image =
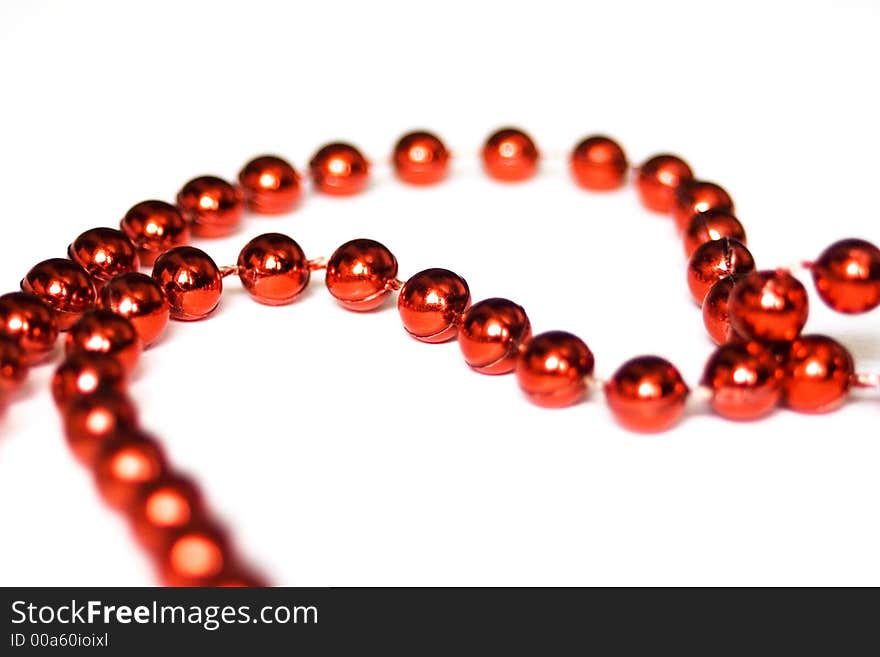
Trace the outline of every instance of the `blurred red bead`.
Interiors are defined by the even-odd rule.
[[[183,215],[190,222],[192,233],[196,236],[209,238],[226,236],[233,233],[238,227],[243,216],[244,198],[241,189],[218,177],[212,176],[202,176],[193,179],[186,183],[177,195],[177,204]]]
[[[162,579],[166,586],[208,586],[213,584],[213,580],[222,575],[223,571],[231,564],[231,555],[224,535],[216,529],[206,528],[187,529],[178,533],[161,556]]]
[[[292,302],[306,287],[310,279],[310,265],[302,249],[291,237],[277,233],[267,233],[252,239],[241,251],[237,259],[238,275],[246,291],[256,300],[267,305],[280,305]]]
[[[643,432],[660,432],[668,429],[678,422],[684,411],[689,389],[678,370],[667,360],[654,356],[641,356],[632,359],[623,364],[605,385],[606,400],[617,421],[629,430]]]
[[[54,258],[40,262],[29,271],[21,283],[21,289],[26,292],[33,293],[56,312],[56,319],[59,330],[66,331],[87,310],[94,305],[96,297],[95,289],[87,272],[79,265],[67,259]]]
[[[121,221],[120,226],[122,230],[138,250],[141,266],[151,266],[158,255],[173,247],[187,244],[190,239],[190,227],[180,210],[174,205],[158,200],[148,200],[139,203],[130,208]]]
[[[731,340],[736,335],[730,324],[728,305],[730,294],[736,282],[742,276],[726,276],[715,283],[709,290],[702,303],[702,313],[704,325],[713,341],[717,344],[723,344]]]
[[[516,376],[520,387],[528,398],[537,405],[552,408],[564,407],[580,402],[587,394],[587,377],[592,375],[594,367],[594,357],[587,345],[575,335],[562,331],[550,331],[535,336],[527,343],[519,356],[516,366]]]
[[[72,398],[63,408],[62,415],[66,437],[73,452],[86,465],[93,466],[103,446],[122,432],[134,429],[137,425],[137,410],[126,395],[111,388],[99,388],[93,393]]]
[[[278,214],[287,212],[295,206],[301,195],[300,176],[291,164],[278,156],[265,155],[253,159],[245,165],[239,174],[238,179],[248,208],[258,214]]]
[[[42,361],[51,353],[59,333],[57,319],[54,311],[37,296],[26,292],[12,292],[0,296],[0,338],[5,337],[17,343],[21,347],[24,364],[33,365]]]
[[[357,311],[368,311],[379,307],[397,284],[398,263],[393,254],[383,245],[370,239],[356,239],[343,244],[332,255],[328,261],[325,276],[325,284],[332,295],[346,308]]]
[[[686,230],[693,215],[713,210],[723,210],[730,214],[734,212],[734,204],[728,193],[720,186],[712,182],[692,180],[688,180],[679,185],[675,193],[675,202],[673,208],[673,215],[680,230]]]
[[[427,132],[412,132],[401,138],[395,146],[393,156],[393,165],[398,178],[407,183],[421,185],[433,184],[441,181],[447,176],[449,154],[442,141],[436,136]]]
[[[853,358],[847,349],[832,338],[821,335],[800,336],[791,344],[786,362],[786,371],[784,390],[786,404],[795,411],[814,413],[828,412],[837,408],[842,404],[850,388],[855,372]]]
[[[125,391],[126,379],[126,371],[120,362],[111,356],[98,352],[77,352],[67,357],[55,371],[51,384],[52,395],[57,406],[62,409],[78,397],[109,390],[122,395]]]
[[[137,271],[140,265],[138,254],[134,246],[123,231],[110,228],[101,227],[88,230],[77,237],[70,245],[68,249],[68,254],[71,260],[82,266],[95,281],[96,285],[100,285],[116,275],[132,271]]]
[[[365,157],[353,146],[343,143],[332,143],[321,148],[312,158],[309,165],[310,174],[316,190],[320,192],[332,195],[352,195],[362,191],[367,187],[369,171],[369,164]]]
[[[28,367],[25,361],[25,355],[23,349],[14,341],[7,338],[0,338],[0,395],[7,395],[15,391],[21,386],[27,375]]]
[[[689,220],[684,231],[683,239],[686,257],[690,257],[695,250],[703,243],[724,238],[733,238],[744,245],[747,243],[745,231],[742,225],[738,220],[729,210],[719,209],[714,209],[694,214]]]
[[[486,374],[504,374],[514,371],[519,353],[531,337],[531,328],[529,320],[523,308],[510,300],[499,298],[491,298],[479,302],[470,307],[463,315],[459,329],[458,343],[467,364],[475,371]]]
[[[675,194],[682,183],[693,179],[693,173],[687,163],[677,156],[668,154],[661,154],[652,157],[642,164],[638,169],[636,177],[636,187],[643,205],[653,211],[666,213],[671,211],[675,203]]]
[[[809,310],[807,292],[804,286],[788,272],[783,270],[753,272],[741,278],[734,286],[728,301],[728,311],[731,324],[736,333],[747,339],[765,341],[791,341],[799,334],[807,320]]]
[[[148,484],[138,491],[130,510],[133,528],[138,538],[147,549],[160,552],[181,529],[194,524],[200,524],[204,513],[201,495],[197,487],[189,479],[171,475]]]
[[[219,303],[223,287],[219,268],[210,256],[202,250],[188,246],[180,246],[165,252],[154,263],[152,277],[161,287],[170,306],[170,315],[172,319],[191,321],[205,318],[216,308]]]
[[[773,351],[756,341],[728,343],[719,347],[710,358],[705,368],[701,383],[712,392],[711,405],[716,412],[726,418],[738,420],[752,420],[768,414],[778,405],[782,392],[783,370]]]
[[[687,269],[687,282],[692,295],[697,303],[701,305],[709,289],[719,280],[729,275],[751,273],[755,268],[755,262],[749,250],[741,243],[728,237],[703,243],[692,253]]]
[[[880,305],[880,249],[866,241],[858,239],[846,239],[837,242],[828,247],[811,266],[812,273],[817,292],[824,302],[838,312],[851,314],[866,312]]]
[[[141,339],[133,324],[128,318],[103,308],[87,311],[67,333],[65,344],[65,352],[69,356],[79,353],[101,353],[112,357],[118,361],[127,372],[132,372],[137,364],[143,347]]]
[[[401,288],[398,298],[398,310],[405,329],[412,337],[427,343],[439,343],[456,338],[462,315],[470,305],[470,294],[468,285],[463,278],[446,269],[432,268],[420,272],[412,276]]]
[[[160,480],[167,468],[167,464],[163,453],[156,441],[138,431],[124,433],[103,445],[96,459],[94,474],[99,491],[110,506],[123,511],[129,511],[137,501],[139,495],[147,486]]]
[[[597,135],[586,138],[577,145],[570,156],[570,170],[577,184],[586,189],[599,191],[617,189],[625,183],[628,169],[628,163],[624,152],[621,146],[613,140],[604,136]]]
[[[537,170],[539,154],[537,148],[531,138],[523,131],[511,128],[505,128],[496,132],[489,137],[483,148],[482,155],[484,167],[488,175],[496,180],[508,182],[517,182],[526,180],[534,176]]]
[[[132,272],[115,277],[108,282],[101,291],[100,300],[101,307],[124,316],[131,321],[138,333],[144,346],[148,346],[157,339],[167,325],[170,315],[169,304],[160,285],[149,276],[141,273]]]

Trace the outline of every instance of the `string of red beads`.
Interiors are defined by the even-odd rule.
[[[514,372],[524,395],[538,405],[562,408],[587,398],[596,361],[585,341],[563,330],[534,335],[524,308],[507,299],[492,298],[473,303],[466,279],[443,268],[426,269],[401,282],[396,258],[383,244],[363,238],[344,243],[327,259],[309,260],[294,239],[278,233],[261,234],[243,247],[234,266],[221,268],[203,251],[188,244],[191,235],[214,238],[235,232],[246,209],[259,214],[280,214],[295,208],[303,192],[302,176],[285,159],[266,154],[244,165],[235,185],[215,176],[200,176],[183,185],[174,204],[154,200],[139,202],[124,215],[119,230],[101,227],[84,232],[69,245],[68,259],[53,258],[34,265],[21,282],[22,291],[0,296],[0,391],[7,395],[22,382],[28,367],[45,359],[64,330],[66,358],[56,371],[51,385],[71,449],[94,473],[97,485],[109,504],[127,515],[137,536],[155,558],[164,582],[175,584],[247,585],[261,582],[240,560],[194,484],[170,466],[158,443],[140,429],[136,409],[127,395],[127,381],[143,349],[157,341],[169,320],[200,320],[210,315],[220,302],[225,275],[236,273],[246,291],[259,303],[281,305],[293,302],[308,284],[313,270],[323,269],[326,288],[344,307],[356,311],[372,311],[399,289],[397,304],[404,329],[415,339],[432,344],[456,339],[466,363],[477,372],[496,375]],[[741,420],[761,417],[783,402],[796,411],[823,412],[838,407],[856,378],[852,356],[829,336],[800,335],[808,317],[807,289],[786,269],[757,271],[731,197],[720,185],[696,179],[690,166],[676,155],[660,154],[635,169],[635,189],[646,208],[671,215],[681,233],[688,262],[686,279],[711,338],[719,345],[706,364],[700,383],[709,393],[711,407],[722,417]],[[609,409],[623,426],[636,431],[663,431],[682,417],[690,390],[678,370],[665,359],[648,354],[626,361],[603,386]],[[880,250],[864,240],[848,239],[832,244],[809,266],[820,299],[844,314],[866,312],[880,305]],[[574,182],[588,190],[614,190],[625,185],[630,168],[623,148],[601,134],[581,140],[568,161]],[[352,145],[336,142],[320,149],[308,164],[312,187],[321,194],[352,195],[366,189],[371,163]],[[449,176],[450,152],[435,134],[415,131],[398,140],[390,162],[399,180],[416,185],[436,184]],[[532,138],[521,130],[506,127],[490,136],[482,149],[483,168],[495,181],[525,181],[537,173],[541,156]],[[139,272],[140,265],[152,266],[152,275]]]

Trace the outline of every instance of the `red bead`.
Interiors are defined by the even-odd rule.
[[[180,246],[165,252],[154,263],[152,277],[161,287],[170,306],[170,315],[173,319],[190,321],[205,318],[216,308],[219,303],[223,287],[219,269],[213,259],[200,249],[188,246]]]
[[[610,138],[603,136],[591,136],[580,142],[573,151],[570,158],[570,166],[571,172],[577,184],[585,189],[594,190],[612,190],[621,187],[625,182],[628,169],[628,163],[622,147]]]
[[[812,266],[812,272],[817,292],[824,302],[836,311],[849,314],[866,312],[880,305],[880,249],[868,242],[858,239],[845,239],[832,244],[823,252]]]
[[[684,245],[686,257],[690,257],[699,246],[706,242],[726,238],[732,238],[745,245],[747,243],[745,231],[742,225],[729,210],[718,209],[697,213],[691,216],[684,231]]]
[[[44,360],[53,349],[59,332],[56,316],[53,310],[36,295],[24,292],[12,292],[0,296],[0,338],[5,337],[15,342],[21,347],[24,364],[32,365]]]
[[[28,367],[25,361],[25,355],[23,350],[16,342],[6,338],[0,338],[0,395],[7,395],[17,390],[26,378]]]
[[[140,490],[131,506],[132,525],[137,536],[144,546],[153,551],[161,551],[179,531],[188,526],[200,523],[204,513],[201,496],[198,489],[190,480],[175,476],[170,476],[150,483]]]
[[[676,223],[680,230],[685,231],[693,215],[713,210],[723,210],[732,215],[734,208],[733,201],[727,192],[720,186],[712,182],[688,180],[679,185],[675,193],[675,202],[673,208],[673,213]]]
[[[636,187],[642,202],[647,208],[656,212],[670,212],[675,204],[675,194],[682,182],[691,180],[693,176],[692,170],[683,160],[676,156],[662,153],[651,158],[639,167],[636,178]]]
[[[778,405],[782,392],[783,371],[774,353],[764,345],[752,341],[731,343],[720,346],[710,358],[704,371],[701,383],[712,392],[711,405],[717,413],[730,419],[741,420],[756,419],[769,413]]]
[[[209,528],[193,528],[184,530],[178,533],[161,556],[162,578],[166,586],[205,586],[213,584],[213,580],[222,575],[224,570],[231,565],[231,558],[225,537],[219,531]]]
[[[808,301],[807,292],[803,285],[786,270],[751,272],[736,283],[729,298],[728,310],[732,327],[740,335],[747,339],[765,341],[790,341],[799,335],[808,317]]]
[[[159,481],[167,468],[165,457],[159,445],[152,439],[136,431],[123,434],[104,445],[97,457],[95,465],[95,476],[98,489],[109,505],[117,509],[127,511],[132,508],[137,501],[140,493],[150,485]]]
[[[68,356],[79,353],[101,353],[112,357],[118,361],[128,373],[133,371],[139,359],[143,346],[139,335],[132,322],[126,317],[105,309],[94,309],[85,313],[80,319],[67,333],[65,344],[65,351]]]
[[[239,188],[220,178],[213,176],[202,176],[193,179],[186,183],[177,195],[177,204],[183,215],[191,224],[192,233],[197,236],[210,238],[226,236],[235,232],[243,216],[244,202],[243,193]]]
[[[540,406],[553,408],[569,406],[583,400],[587,393],[587,377],[592,376],[594,365],[594,357],[587,345],[575,335],[562,331],[550,331],[538,335],[529,340],[520,354],[516,366],[516,376],[520,387],[531,401]]]
[[[654,356],[641,356],[632,359],[623,364],[605,385],[606,400],[617,421],[627,429],[643,432],[658,432],[668,429],[678,422],[684,411],[689,389],[678,370],[667,360]]]
[[[269,155],[265,155],[256,158],[247,163],[240,172],[238,178],[248,208],[254,212],[262,214],[278,214],[287,212],[295,206],[301,195],[300,176],[290,163],[280,157]]]
[[[147,275],[134,272],[118,276],[110,280],[100,292],[100,306],[125,317],[131,321],[138,333],[144,346],[148,346],[159,337],[168,322],[170,314],[169,304],[159,284]]]
[[[436,136],[427,132],[412,132],[401,138],[395,146],[393,156],[393,165],[398,178],[407,183],[421,185],[433,184],[441,181],[447,176],[449,154],[442,141]]]
[[[785,400],[788,406],[796,411],[814,413],[828,412],[840,406],[848,393],[855,373],[853,358],[847,349],[831,338],[821,335],[800,336],[791,344],[786,361],[786,372],[784,386]]]
[[[161,253],[173,247],[187,244],[190,239],[190,227],[180,210],[174,205],[159,200],[148,200],[139,203],[128,210],[120,224],[121,229],[138,250],[141,265],[150,266]]]
[[[346,308],[357,311],[368,311],[379,307],[397,284],[398,263],[392,253],[383,245],[375,241],[367,239],[357,239],[348,242],[339,247],[329,259],[326,270],[325,283],[331,294]]]
[[[79,265],[67,259],[53,258],[39,263],[32,268],[21,282],[21,290],[34,294],[55,311],[59,330],[66,331],[87,310],[94,305],[96,297],[95,289],[87,272]]]
[[[736,335],[730,325],[728,306],[730,294],[736,282],[741,279],[741,276],[726,276],[715,283],[709,290],[702,303],[702,313],[704,324],[712,340],[717,344],[723,344],[731,340]]]
[[[123,432],[137,428],[137,411],[127,396],[110,388],[100,388],[93,393],[75,397],[64,407],[62,413],[66,437],[71,448],[77,457],[88,466],[94,465],[103,445]]]
[[[479,302],[470,307],[463,315],[459,329],[458,343],[467,364],[475,371],[486,374],[504,374],[514,371],[519,353],[531,337],[531,328],[529,320],[523,308],[509,300],[498,298],[491,298]]]
[[[332,143],[321,148],[312,158],[309,165],[310,173],[315,188],[320,192],[333,195],[352,195],[360,192],[365,189],[368,182],[369,164],[364,156],[353,146],[343,143]]]
[[[534,176],[536,172],[539,154],[535,144],[529,136],[521,130],[510,128],[506,128],[498,131],[491,135],[484,146],[482,153],[484,168],[489,176],[499,181],[512,182],[524,181]]]
[[[56,370],[51,383],[52,394],[57,406],[62,409],[78,397],[108,390],[118,394],[124,394],[126,383],[126,371],[119,361],[107,354],[96,352],[79,352],[68,356]]]
[[[132,271],[137,271],[140,265],[136,249],[124,232],[110,228],[99,227],[91,229],[78,236],[68,248],[68,254],[71,260],[82,266],[95,281],[98,286],[116,275]]]
[[[254,238],[242,249],[237,259],[238,275],[242,284],[249,294],[257,301],[269,305],[280,305],[292,302],[306,287],[310,279],[310,266],[303,251],[297,243],[288,236],[277,233],[267,233]]]
[[[754,271],[755,263],[751,254],[745,246],[736,240],[728,238],[724,238],[703,243],[695,250],[690,259],[687,270],[687,282],[692,295],[697,303],[701,305],[710,288],[720,279],[735,274],[745,274]]]
[[[468,285],[463,278],[446,269],[434,268],[422,271],[411,277],[401,288],[398,299],[398,308],[404,328],[413,337],[426,343],[439,343],[456,338],[462,315],[470,305],[470,294]]]

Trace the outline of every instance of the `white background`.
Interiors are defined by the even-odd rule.
[[[264,231],[287,232],[314,258],[357,236],[379,239],[398,256],[403,278],[429,266],[447,267],[467,277],[475,299],[505,295],[526,307],[536,331],[564,328],[583,337],[596,354],[598,376],[607,376],[625,359],[644,352],[670,357],[694,384],[712,348],[685,284],[683,251],[671,220],[642,210],[632,190],[592,195],[572,186],[560,157],[587,133],[604,132],[620,139],[635,163],[666,149],[682,154],[700,175],[731,190],[759,266],[766,268],[814,257],[830,242],[849,235],[880,241],[877,206],[879,10],[876,2],[531,2],[121,3],[16,1],[0,5],[0,180],[2,199],[0,273],[10,291],[34,262],[59,255],[79,232],[94,226],[115,226],[127,207],[146,198],[172,199],[182,182],[205,172],[232,178],[247,159],[268,150],[289,157],[299,168],[327,140],[351,140],[379,161],[406,130],[425,127],[438,132],[458,154],[452,179],[433,189],[406,189],[379,165],[369,192],[352,199],[310,197],[288,217],[246,219],[238,235],[198,245],[228,265],[246,240]],[[427,346],[406,337],[393,304],[369,316],[350,313],[334,304],[317,275],[305,297],[290,307],[270,308],[253,303],[230,278],[220,309],[207,322],[171,325],[167,338],[146,353],[132,386],[145,426],[162,439],[176,465],[197,477],[248,555],[278,584],[302,585],[880,584],[878,393],[863,393],[838,413],[815,417],[784,411],[758,423],[728,423],[697,408],[672,432],[648,437],[618,430],[600,396],[568,410],[541,410],[524,401],[513,377],[483,377],[467,370],[455,344]],[[0,421],[0,584],[150,584],[155,578],[122,520],[101,504],[91,482],[65,445],[47,387],[53,366],[41,366]],[[550,158],[535,181],[513,187],[487,181],[473,158],[486,134],[505,123],[523,126]],[[880,314],[835,317],[814,297],[808,332],[830,332],[852,349],[861,371],[880,371]]]

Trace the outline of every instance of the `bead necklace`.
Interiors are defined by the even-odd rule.
[[[200,320],[210,315],[220,301],[224,278],[235,275],[253,299],[267,305],[289,304],[305,289],[314,271],[323,271],[327,290],[347,309],[364,312],[380,307],[394,292],[405,331],[426,344],[457,340],[465,361],[475,372],[497,375],[514,372],[526,398],[541,406],[564,407],[584,400],[594,379],[594,355],[582,339],[561,330],[533,335],[525,309],[510,300],[492,297],[473,304],[466,279],[446,269],[429,268],[401,281],[396,258],[383,244],[365,238],[346,242],[328,258],[308,258],[293,238],[277,233],[261,234],[243,247],[235,265],[219,267],[206,252],[188,245],[191,236],[207,238],[229,235],[237,229],[246,209],[259,214],[281,214],[293,209],[302,194],[303,178],[285,159],[263,155],[244,165],[236,185],[214,176],[197,177],[182,187],[174,204],[153,200],[139,202],[125,214],[119,229],[94,228],[78,236],[69,246],[67,259],[55,258],[36,264],[21,281],[21,291],[0,296],[0,392],[7,396],[24,378],[29,367],[46,359],[63,331],[65,358],[52,379],[52,389],[68,442],[77,458],[93,471],[101,495],[130,520],[136,536],[154,558],[163,582],[172,585],[261,585],[262,579],[240,559],[194,483],[169,465],[158,442],[139,428],[136,408],[126,394],[126,382],[143,349],[158,339],[169,320]],[[719,416],[740,420],[758,419],[782,403],[799,412],[824,412],[840,406],[852,386],[880,387],[879,375],[856,373],[849,350],[828,336],[800,334],[809,314],[806,288],[786,269],[757,271],[731,197],[718,184],[697,180],[685,160],[663,153],[634,168],[634,182],[643,205],[651,211],[671,214],[681,232],[688,261],[687,282],[711,338],[719,345],[706,364],[699,388]],[[624,364],[601,386],[614,417],[627,429],[649,432],[664,431],[680,421],[690,390],[676,367],[659,356],[637,356]],[[821,299],[836,311],[856,315],[880,306],[880,250],[864,240],[846,239],[827,247],[814,262],[804,262]],[[569,156],[570,172],[580,188],[598,191],[616,190],[625,184],[631,169],[622,147],[606,136],[592,136],[580,142]],[[337,143],[320,148],[309,164],[309,177],[316,192],[342,196],[360,193],[369,181],[370,162],[352,145]],[[394,148],[392,164],[398,179],[413,185],[436,185],[447,176],[451,154],[436,135],[417,131],[403,137]],[[518,129],[503,129],[488,137],[481,158],[489,177],[511,183],[530,179],[537,170],[540,155],[531,137]],[[153,267],[151,276],[138,272],[142,265]]]

